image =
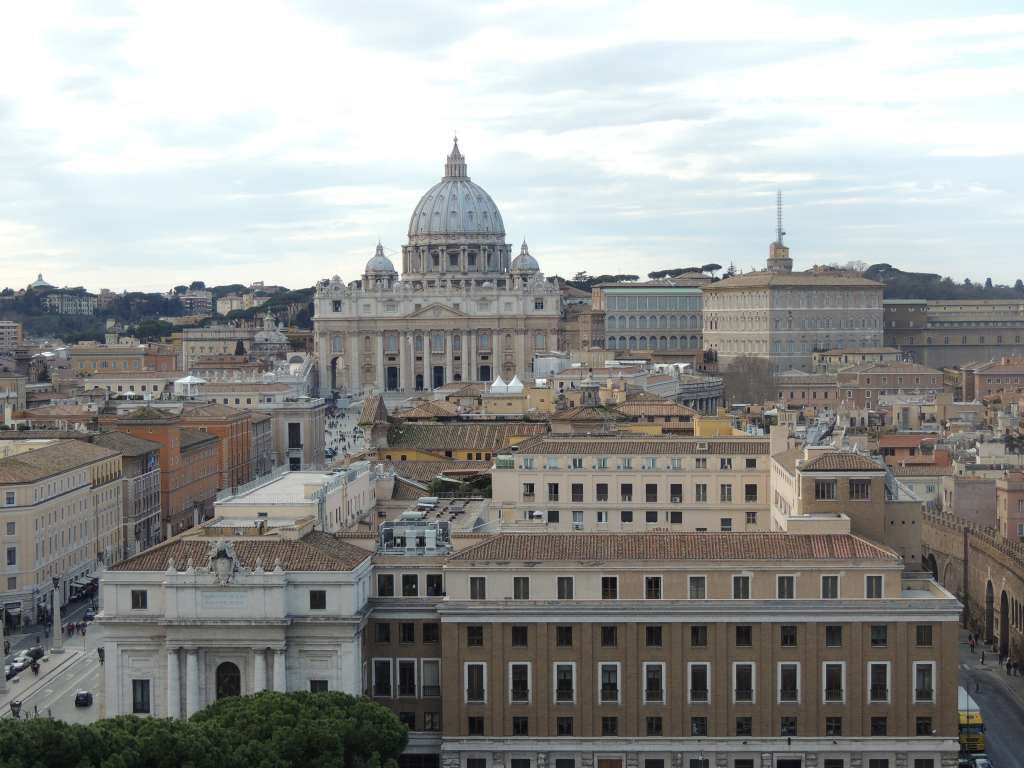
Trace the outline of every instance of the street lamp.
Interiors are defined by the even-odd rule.
[[[53,589],[51,595],[52,604],[51,608],[52,622],[52,632],[53,642],[50,649],[50,654],[58,654],[63,653],[63,629],[60,614],[60,605],[57,595],[60,584],[60,576],[52,576]]]

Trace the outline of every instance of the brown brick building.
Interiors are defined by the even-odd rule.
[[[942,372],[917,363],[895,362],[870,362],[843,369],[837,375],[838,398],[849,408],[879,408],[879,398],[884,395],[935,395],[945,391]]]
[[[221,468],[218,489],[237,487],[250,481],[253,476],[253,445],[252,412],[216,403],[208,403],[185,408],[182,413],[182,421],[188,428],[210,433],[220,438],[219,449]]]

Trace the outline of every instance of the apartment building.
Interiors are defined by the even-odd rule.
[[[136,344],[101,344],[93,342],[86,342],[71,346],[70,353],[71,368],[80,375],[109,374],[116,372],[135,372],[140,371],[173,372],[178,370],[176,349],[171,345],[158,343]]]
[[[216,435],[220,439],[218,445],[221,465],[218,490],[237,487],[248,483],[253,477],[251,412],[217,403],[206,403],[184,406],[181,416],[182,423],[189,428]]]
[[[845,368],[837,373],[837,385],[839,398],[847,408],[864,409],[879,408],[879,397],[897,395],[917,395],[936,396],[946,391],[942,372],[917,363],[893,362],[870,362]]]
[[[962,392],[964,400],[975,400],[993,396],[1004,392],[1017,394],[1024,390],[1024,357],[1003,357],[996,360],[978,363],[968,363],[964,365],[962,373]]]
[[[1015,471],[1005,473],[1003,477],[996,479],[996,522],[1000,533],[1004,539],[1015,541],[1024,540],[1024,472]]]
[[[997,359],[1006,355],[1024,356],[1024,300],[963,300],[885,299],[884,304],[884,337],[886,346],[896,347],[916,361],[934,368],[961,366],[973,361]]]
[[[687,436],[656,436],[617,434],[587,435],[545,434],[531,437],[497,456],[492,477],[492,501],[504,527],[530,527],[556,531],[642,531],[654,528],[681,531],[726,531],[769,530],[769,438],[721,437],[706,439]]]
[[[702,287],[712,280],[707,274],[630,283],[602,284],[593,288],[592,303],[594,311],[605,313],[605,350],[642,351],[677,357],[685,356],[696,366],[702,359],[702,346],[703,310]]]
[[[0,352],[10,352],[22,342],[22,324],[11,320],[0,320]]]
[[[819,350],[812,353],[811,357],[813,370],[824,373],[834,373],[843,368],[852,365],[857,365],[870,362],[894,362],[902,360],[902,353],[897,349],[890,347],[875,347]]]
[[[97,307],[97,297],[93,294],[78,290],[80,291],[52,291],[42,297],[42,302],[46,312],[65,315],[94,315]]]
[[[16,412],[25,410],[27,403],[26,387],[27,377],[16,373],[0,372],[0,416],[4,407],[8,407]]]
[[[108,432],[95,436],[92,443],[116,451],[122,455],[122,492],[121,539],[123,547],[123,557],[131,557],[153,546],[161,540],[161,492],[159,454],[162,444],[149,440],[145,440],[123,432]]]
[[[797,370],[781,372],[775,378],[777,389],[777,403],[790,407],[807,407],[836,409],[840,400],[837,396],[837,378],[835,374],[825,373],[808,373]]]
[[[121,455],[116,451],[79,440],[44,441],[35,441],[16,454],[0,459],[0,513],[5,566],[2,599],[5,610],[21,622],[32,623],[40,619],[54,589],[53,578],[58,578],[57,592],[62,603],[68,599],[74,583],[93,574],[101,564],[112,564],[122,560],[121,529],[122,508]]]

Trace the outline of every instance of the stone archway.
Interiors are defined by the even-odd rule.
[[[939,580],[939,576],[937,562],[934,554],[928,553],[922,560],[922,564],[926,570],[930,572],[933,578],[937,581]]]
[[[217,666],[215,675],[216,685],[216,696],[217,700],[228,697],[241,695],[241,674],[238,666],[231,662],[224,662]]]
[[[336,391],[340,389],[339,384],[340,374],[343,364],[343,358],[340,356],[334,356],[329,363],[329,371],[330,387],[332,391]]]
[[[999,653],[1003,657],[1009,654],[1009,632],[1011,621],[1009,606],[1009,601],[1007,591],[1003,590],[1000,598],[999,621]]]
[[[990,643],[994,638],[994,592],[992,582],[988,580],[986,587],[984,622],[984,637],[985,641]]]

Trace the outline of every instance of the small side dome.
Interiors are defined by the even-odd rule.
[[[378,274],[382,273],[393,274],[397,273],[393,264],[384,253],[382,244],[378,242],[375,254],[367,263],[365,271],[368,274]]]
[[[511,262],[511,272],[539,272],[540,268],[538,262],[529,252],[525,239],[522,244],[520,254]]]

